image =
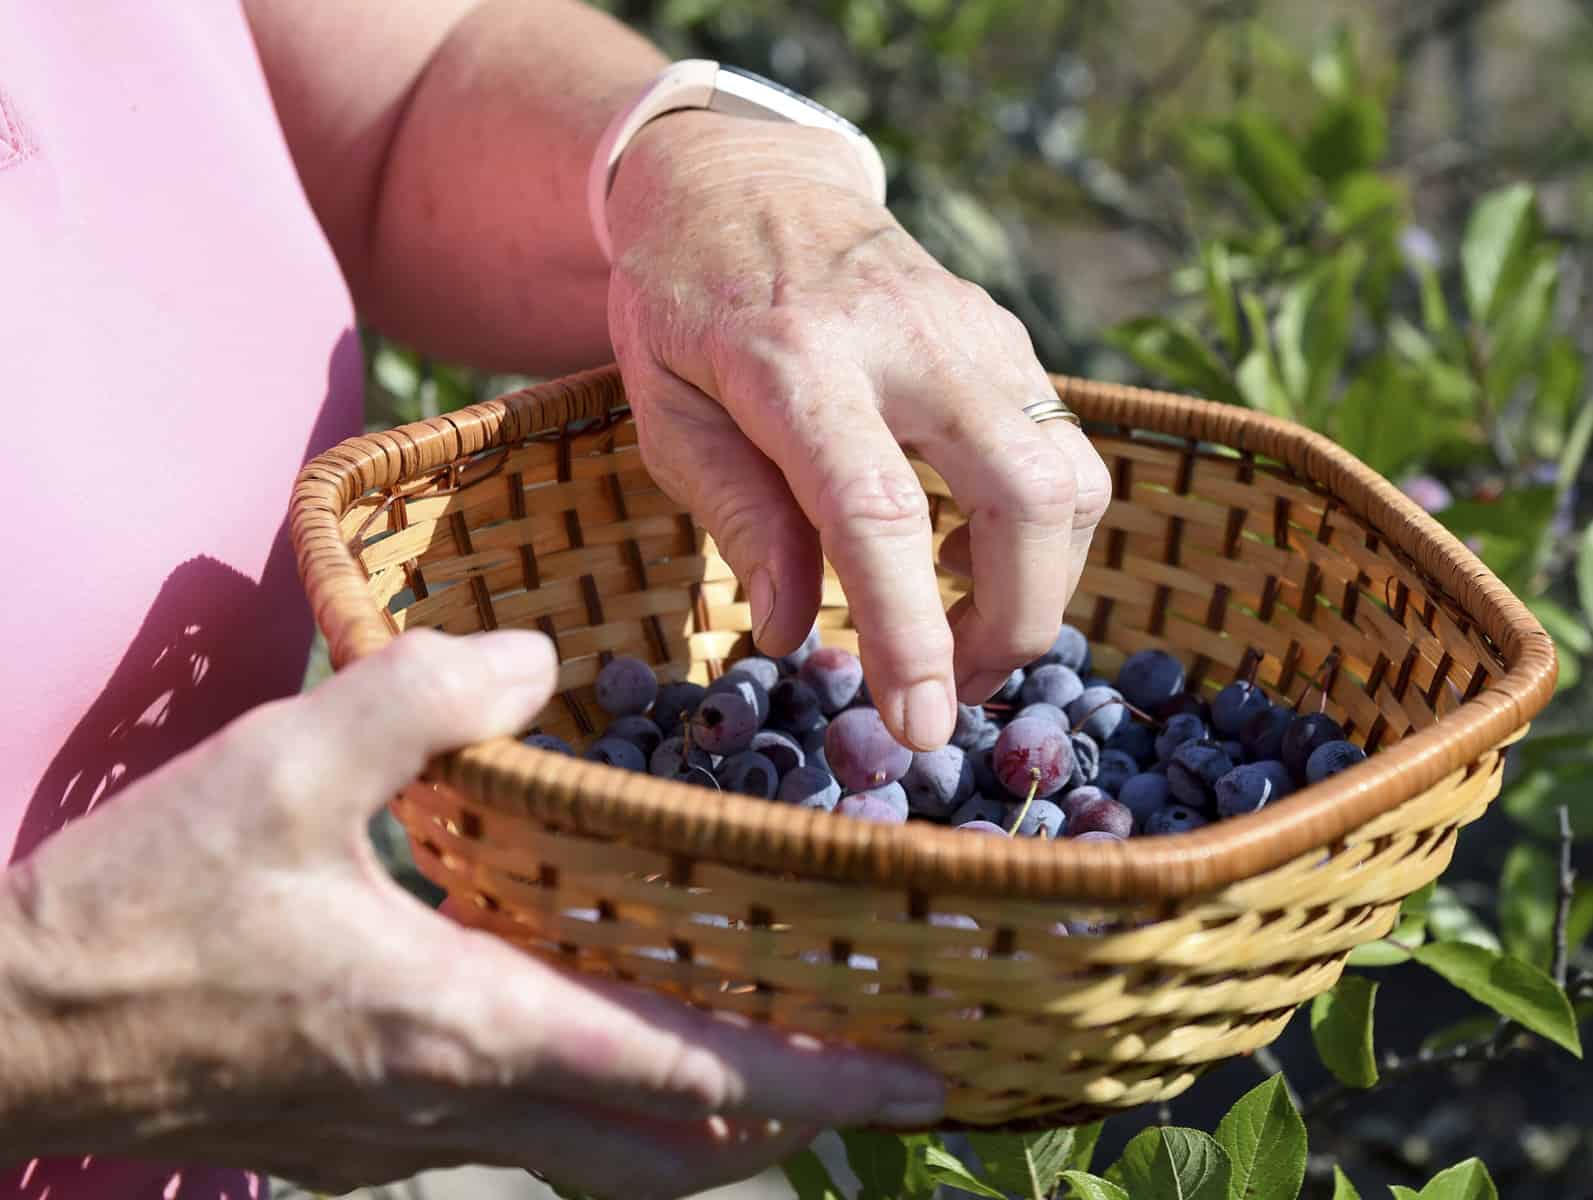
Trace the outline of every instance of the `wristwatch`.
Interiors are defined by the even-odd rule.
[[[591,162],[588,181],[588,207],[594,233],[606,260],[612,261],[612,245],[606,217],[606,199],[623,152],[642,127],[664,113],[687,109],[700,109],[749,118],[780,121],[831,129],[843,135],[856,151],[869,178],[874,200],[884,203],[886,186],[885,167],[876,147],[854,124],[818,103],[758,74],[708,60],[681,60],[666,68],[631,104],[617,114],[606,128]]]

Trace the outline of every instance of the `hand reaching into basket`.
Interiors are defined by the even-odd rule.
[[[561,973],[490,936],[466,930],[418,905],[384,877],[363,834],[368,817],[435,753],[525,727],[552,694],[554,654],[542,635],[511,631],[460,639],[416,631],[303,696],[259,708],[57,836],[5,876],[0,898],[0,1127],[29,1153],[124,1154],[248,1165],[334,1191],[464,1162],[537,1168],[561,1183],[606,1195],[675,1196],[749,1175],[787,1155],[829,1124],[932,1122],[940,1113],[940,1083],[905,1063],[715,1018],[653,994]]]
[[[820,545],[840,574],[857,628],[870,689],[893,734],[913,747],[931,749],[951,736],[957,701],[982,702],[1019,666],[1051,648],[1112,487],[1105,466],[1078,428],[1063,421],[1035,424],[1022,407],[1055,393],[1021,324],[978,288],[949,274],[862,190],[861,170],[832,133],[693,113],[673,116],[644,128],[622,162],[607,206],[616,255],[610,290],[610,329],[651,475],[707,527],[750,595],[756,641],[765,654],[788,653],[807,633],[820,602]],[[944,477],[971,523],[948,539],[941,560],[974,580],[972,596],[945,614],[934,570],[929,511],[904,449],[918,453]]]

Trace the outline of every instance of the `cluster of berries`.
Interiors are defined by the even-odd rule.
[[[1092,673],[1090,643],[1079,629],[1064,624],[1050,651],[1012,674],[995,697],[982,706],[961,706],[951,742],[935,750],[915,753],[894,740],[871,701],[857,656],[819,643],[816,628],[797,651],[780,659],[745,657],[707,687],[686,681],[660,684],[647,663],[621,656],[604,665],[596,681],[596,699],[612,721],[584,753],[587,758],[633,771],[882,823],[922,819],[989,834],[1096,840],[1185,832],[1219,819],[1254,812],[1289,792],[1347,769],[1366,757],[1331,715],[1279,706],[1251,679],[1238,679],[1208,698],[1187,690],[1183,664],[1162,650],[1140,651],[1124,661],[1115,683]],[[524,741],[543,749],[574,755],[573,747],[551,734],[535,732]]]

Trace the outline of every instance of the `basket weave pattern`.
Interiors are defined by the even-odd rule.
[[[1260,813],[1173,837],[1104,844],[980,838],[919,824],[893,828],[660,781],[498,740],[444,757],[393,803],[423,871],[452,895],[466,922],[571,968],[642,982],[704,1006],[905,1053],[931,1063],[951,1082],[948,1125],[1062,1125],[1177,1095],[1209,1064],[1271,1042],[1298,1005],[1334,985],[1350,949],[1389,931],[1401,900],[1445,869],[1459,828],[1480,815],[1499,789],[1503,753],[1553,692],[1553,645],[1528,612],[1476,559],[1389,485],[1321,437],[1258,414],[1180,397],[1056,377],[1059,393],[1083,417],[1116,485],[1069,618],[1089,635],[1104,675],[1140,648],[1169,649],[1209,693],[1258,660],[1257,678],[1273,695],[1327,708],[1374,757]],[[346,442],[308,465],[295,492],[292,521],[302,576],[338,667],[421,625],[461,634],[504,626],[538,627],[557,640],[561,689],[540,727],[582,744],[603,726],[591,686],[609,656],[630,653],[654,664],[661,678],[709,679],[749,648],[750,605],[712,543],[646,474],[616,372],[609,368],[534,388],[445,417]],[[856,649],[844,596],[827,577],[820,620],[825,642]],[[920,464],[938,539],[962,522],[942,480]],[[1100,936],[1057,936],[1062,918],[1101,920]],[[937,914],[973,916],[977,930],[934,923]],[[948,604],[961,585],[949,575],[941,581]]]

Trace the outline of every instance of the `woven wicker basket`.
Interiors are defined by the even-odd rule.
[[[1256,814],[1183,835],[1099,844],[973,837],[930,825],[882,826],[657,780],[499,740],[444,757],[393,803],[423,872],[449,892],[465,920],[559,964],[646,984],[701,1005],[908,1054],[936,1066],[951,1084],[947,1126],[1056,1126],[1175,1096],[1211,1064],[1271,1042],[1298,1005],[1335,984],[1349,950],[1389,931],[1401,900],[1445,869],[1459,828],[1479,816],[1498,791],[1504,750],[1553,692],[1553,644],[1523,606],[1470,553],[1391,486],[1325,439],[1273,418],[1187,398],[1057,378],[1115,476],[1115,495],[1069,615],[1092,639],[1103,674],[1136,649],[1159,646],[1181,656],[1196,687],[1219,688],[1255,653],[1267,689],[1293,701],[1317,674],[1329,709],[1373,755],[1364,764]],[[541,728],[584,743],[601,723],[591,686],[606,657],[623,652],[652,661],[661,677],[706,680],[749,649],[750,607],[712,543],[645,473],[617,374],[611,368],[528,389],[454,414],[345,442],[305,467],[293,498],[292,525],[303,580],[338,667],[421,625],[461,634],[502,626],[539,627],[558,640],[562,688]],[[832,576],[824,588],[823,640],[856,648],[844,597]],[[939,536],[961,520],[940,478],[920,467]],[[1061,917],[1102,920],[1100,936],[1054,935]],[[977,930],[932,922],[950,912],[974,917]]]

